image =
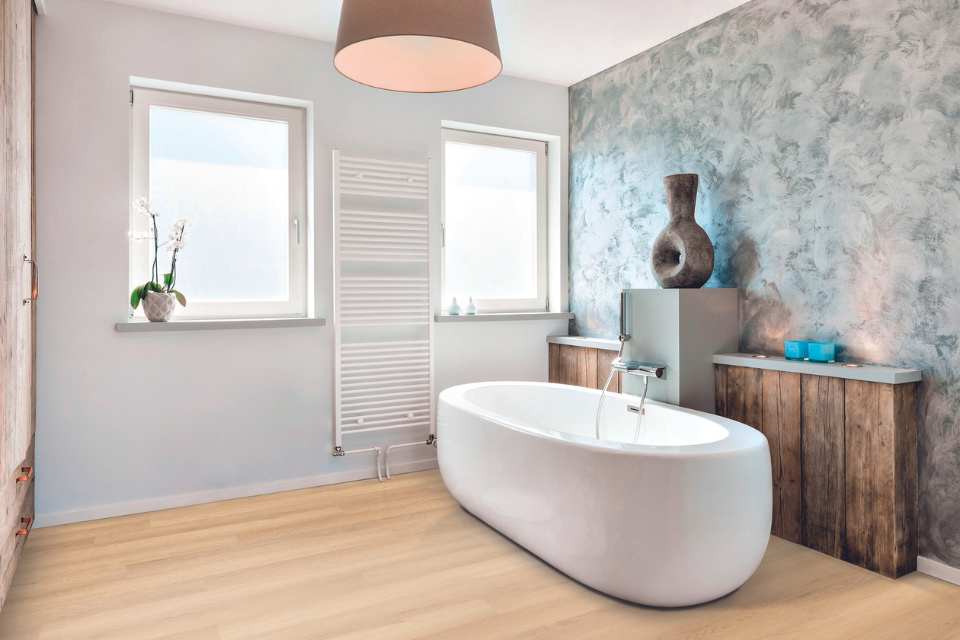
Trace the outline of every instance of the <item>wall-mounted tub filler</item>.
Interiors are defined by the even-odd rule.
[[[611,369],[603,387],[599,398],[594,423],[594,432],[596,440],[600,440],[600,433],[601,413],[606,395],[614,375],[619,372],[625,375],[641,377],[643,384],[639,406],[628,406],[627,410],[637,415],[633,442],[639,438],[644,412],[643,408],[647,395],[650,378],[663,378],[667,365],[623,359],[624,344],[632,338],[628,332],[628,325],[626,317],[627,307],[627,292],[623,289],[620,294],[620,326],[619,337],[620,345],[617,357],[611,364]]]
[[[620,296],[623,309],[621,334],[627,336],[620,358],[627,362],[632,361],[663,363],[667,369],[661,377],[640,377],[632,371],[624,377],[621,392],[640,396],[644,387],[649,385],[649,398],[697,410],[711,412],[715,409],[712,355],[726,352],[726,348],[739,348],[738,289],[705,288],[701,289],[628,289]]]

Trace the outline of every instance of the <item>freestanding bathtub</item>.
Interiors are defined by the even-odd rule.
[[[637,415],[626,410],[640,399],[628,395],[607,394],[601,419],[601,441],[594,438],[594,417],[600,393],[591,389],[546,383],[493,382],[456,386],[441,392],[438,413],[438,461],[446,487],[464,508],[561,571],[588,586],[621,599],[652,606],[673,607],[703,603],[728,594],[746,582],[759,566],[769,539],[772,510],[772,481],[767,441],[761,433],[739,422],[648,400],[638,443],[633,445]]]

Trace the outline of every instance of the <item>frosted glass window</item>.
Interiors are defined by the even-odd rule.
[[[545,309],[545,218],[544,187],[545,145],[540,142],[447,130],[444,142],[444,304],[448,305],[454,296],[464,306],[472,296],[482,311],[525,311]]]
[[[286,300],[289,296],[289,180],[287,123],[205,112],[153,106],[150,110],[150,200],[166,221],[186,216],[190,221],[188,247],[180,261],[178,280],[190,285],[192,301]]]
[[[137,88],[135,92],[133,127],[133,197],[148,196],[153,210],[158,211],[161,241],[175,220],[187,217],[186,245],[178,260],[177,288],[185,294],[189,303],[175,317],[299,317],[307,313],[305,111],[291,107]],[[131,283],[142,283],[152,261],[150,231],[136,216],[132,217]],[[161,252],[161,265],[167,257]]]

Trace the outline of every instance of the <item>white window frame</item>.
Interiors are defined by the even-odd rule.
[[[149,193],[149,114],[151,105],[283,122],[288,125],[289,219],[289,297],[286,301],[266,300],[244,300],[217,302],[199,302],[191,300],[188,284],[183,282],[188,305],[178,310],[176,319],[236,319],[308,317],[310,309],[309,274],[311,228],[307,144],[307,110],[302,107],[186,92],[131,86],[131,200]],[[147,280],[152,262],[152,232],[146,217],[134,211],[131,205],[129,276],[131,289]],[[162,217],[160,233],[164,233],[163,225],[173,221]],[[136,315],[143,315],[141,306]]]
[[[453,257],[447,255],[445,238],[447,226],[446,213],[446,148],[448,142],[530,151],[536,154],[537,161],[537,297],[526,299],[474,299],[481,313],[533,312],[546,312],[549,306],[548,293],[549,274],[548,263],[548,192],[547,143],[541,140],[514,137],[449,128],[441,129],[441,288],[444,305],[449,303],[446,281],[447,259]]]

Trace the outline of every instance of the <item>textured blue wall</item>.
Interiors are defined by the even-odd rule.
[[[656,287],[648,265],[653,240],[667,221],[662,176],[690,171],[701,175],[697,218],[714,240],[718,263],[709,285],[742,287],[742,347],[780,353],[786,336],[838,339],[855,359],[923,368],[925,377],[921,442],[921,552],[960,567],[960,168],[960,0],[756,0],[578,84],[570,89],[571,131],[570,247],[571,303],[581,335],[615,336],[617,293],[621,287]]]

